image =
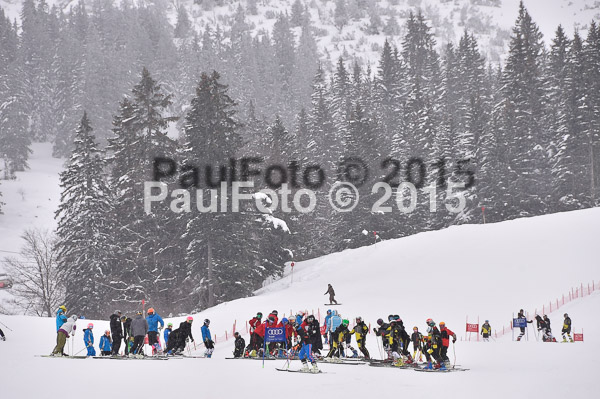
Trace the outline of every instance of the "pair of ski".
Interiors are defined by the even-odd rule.
[[[290,372],[296,373],[313,374],[324,374],[326,373],[321,370],[319,370],[318,373],[312,372],[310,369],[307,371],[300,369],[295,370],[289,369],[276,368],[277,371]]]
[[[100,359],[123,360],[168,360],[168,358],[164,356],[146,356],[142,358],[132,357],[120,356],[116,357],[108,356],[63,356],[41,355],[36,355],[36,357],[50,358],[71,359],[89,359],[87,358],[96,359]]]

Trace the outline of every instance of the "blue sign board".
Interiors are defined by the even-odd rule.
[[[526,328],[527,326],[527,322],[526,318],[514,318],[513,321],[513,327],[518,328]]]
[[[265,331],[265,342],[285,342],[287,341],[285,327],[276,327],[274,328],[266,328]]]

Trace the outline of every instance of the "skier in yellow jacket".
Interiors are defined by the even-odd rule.
[[[363,353],[365,359],[371,359],[368,351],[366,348],[366,334],[368,333],[369,329],[364,322],[361,316],[356,318],[356,324],[354,328],[348,334],[354,334],[356,339],[359,350]]]

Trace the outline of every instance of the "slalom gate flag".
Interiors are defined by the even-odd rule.
[[[323,335],[326,333],[326,329],[327,327],[328,326],[324,325],[320,328],[320,332],[322,336]]]
[[[479,330],[479,326],[480,325],[476,324],[467,323],[466,326],[466,332],[473,332],[477,333]]]
[[[513,321],[513,327],[518,328],[526,328],[527,326],[527,322],[526,318],[514,318]]]
[[[583,333],[579,334],[578,333],[574,333],[573,335],[574,341],[584,342],[582,341],[584,341],[583,337]]]
[[[265,342],[286,342],[287,340],[286,338],[285,327],[277,327],[273,328],[266,328],[265,331]]]

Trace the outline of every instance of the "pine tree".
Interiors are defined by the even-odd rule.
[[[148,215],[144,209],[144,182],[152,180],[153,161],[158,157],[174,159],[175,153],[175,142],[166,135],[167,124],[174,119],[164,115],[171,102],[171,96],[166,94],[159,83],[153,79],[147,69],[143,68],[140,82],[132,88],[130,99],[124,99],[113,122],[114,137],[109,140],[108,150],[113,153],[110,159],[112,187],[115,193],[115,211],[110,223],[114,231],[118,231],[118,239],[121,244],[117,254],[120,268],[113,275],[117,294],[114,299],[126,308],[142,299],[150,301],[156,306],[176,308],[173,295],[179,294],[181,288],[173,282],[183,283],[184,270],[178,270],[180,249],[172,237],[180,233],[178,221],[173,212],[166,206],[159,204],[153,204],[152,212]]]
[[[542,67],[544,54],[542,35],[521,1],[518,17],[511,38],[510,46],[503,77],[503,92],[504,96],[503,111],[504,116],[501,146],[503,150],[500,154],[501,160],[509,165],[509,177],[510,184],[506,199],[513,214],[534,215],[544,212],[551,186],[549,161],[545,152],[548,140],[544,133],[543,120],[543,90]]]
[[[93,317],[100,317],[107,312],[107,306],[114,293],[107,285],[112,275],[114,245],[112,239],[113,232],[107,224],[108,217],[112,212],[112,195],[103,172],[105,162],[96,142],[86,113],[84,113],[75,136],[73,153],[66,169],[60,176],[62,192],[61,201],[56,216],[58,223],[57,231],[58,265],[65,277],[66,294],[65,305],[75,313]]]
[[[187,37],[190,33],[192,26],[190,19],[185,6],[179,3],[176,8],[177,8],[177,21],[175,26],[174,37],[179,38],[183,38]]]
[[[600,26],[594,21],[591,22],[583,49],[586,66],[585,69],[585,102],[583,105],[584,117],[584,129],[589,153],[587,165],[588,165],[589,187],[589,201],[592,205],[596,205],[600,200]]]

